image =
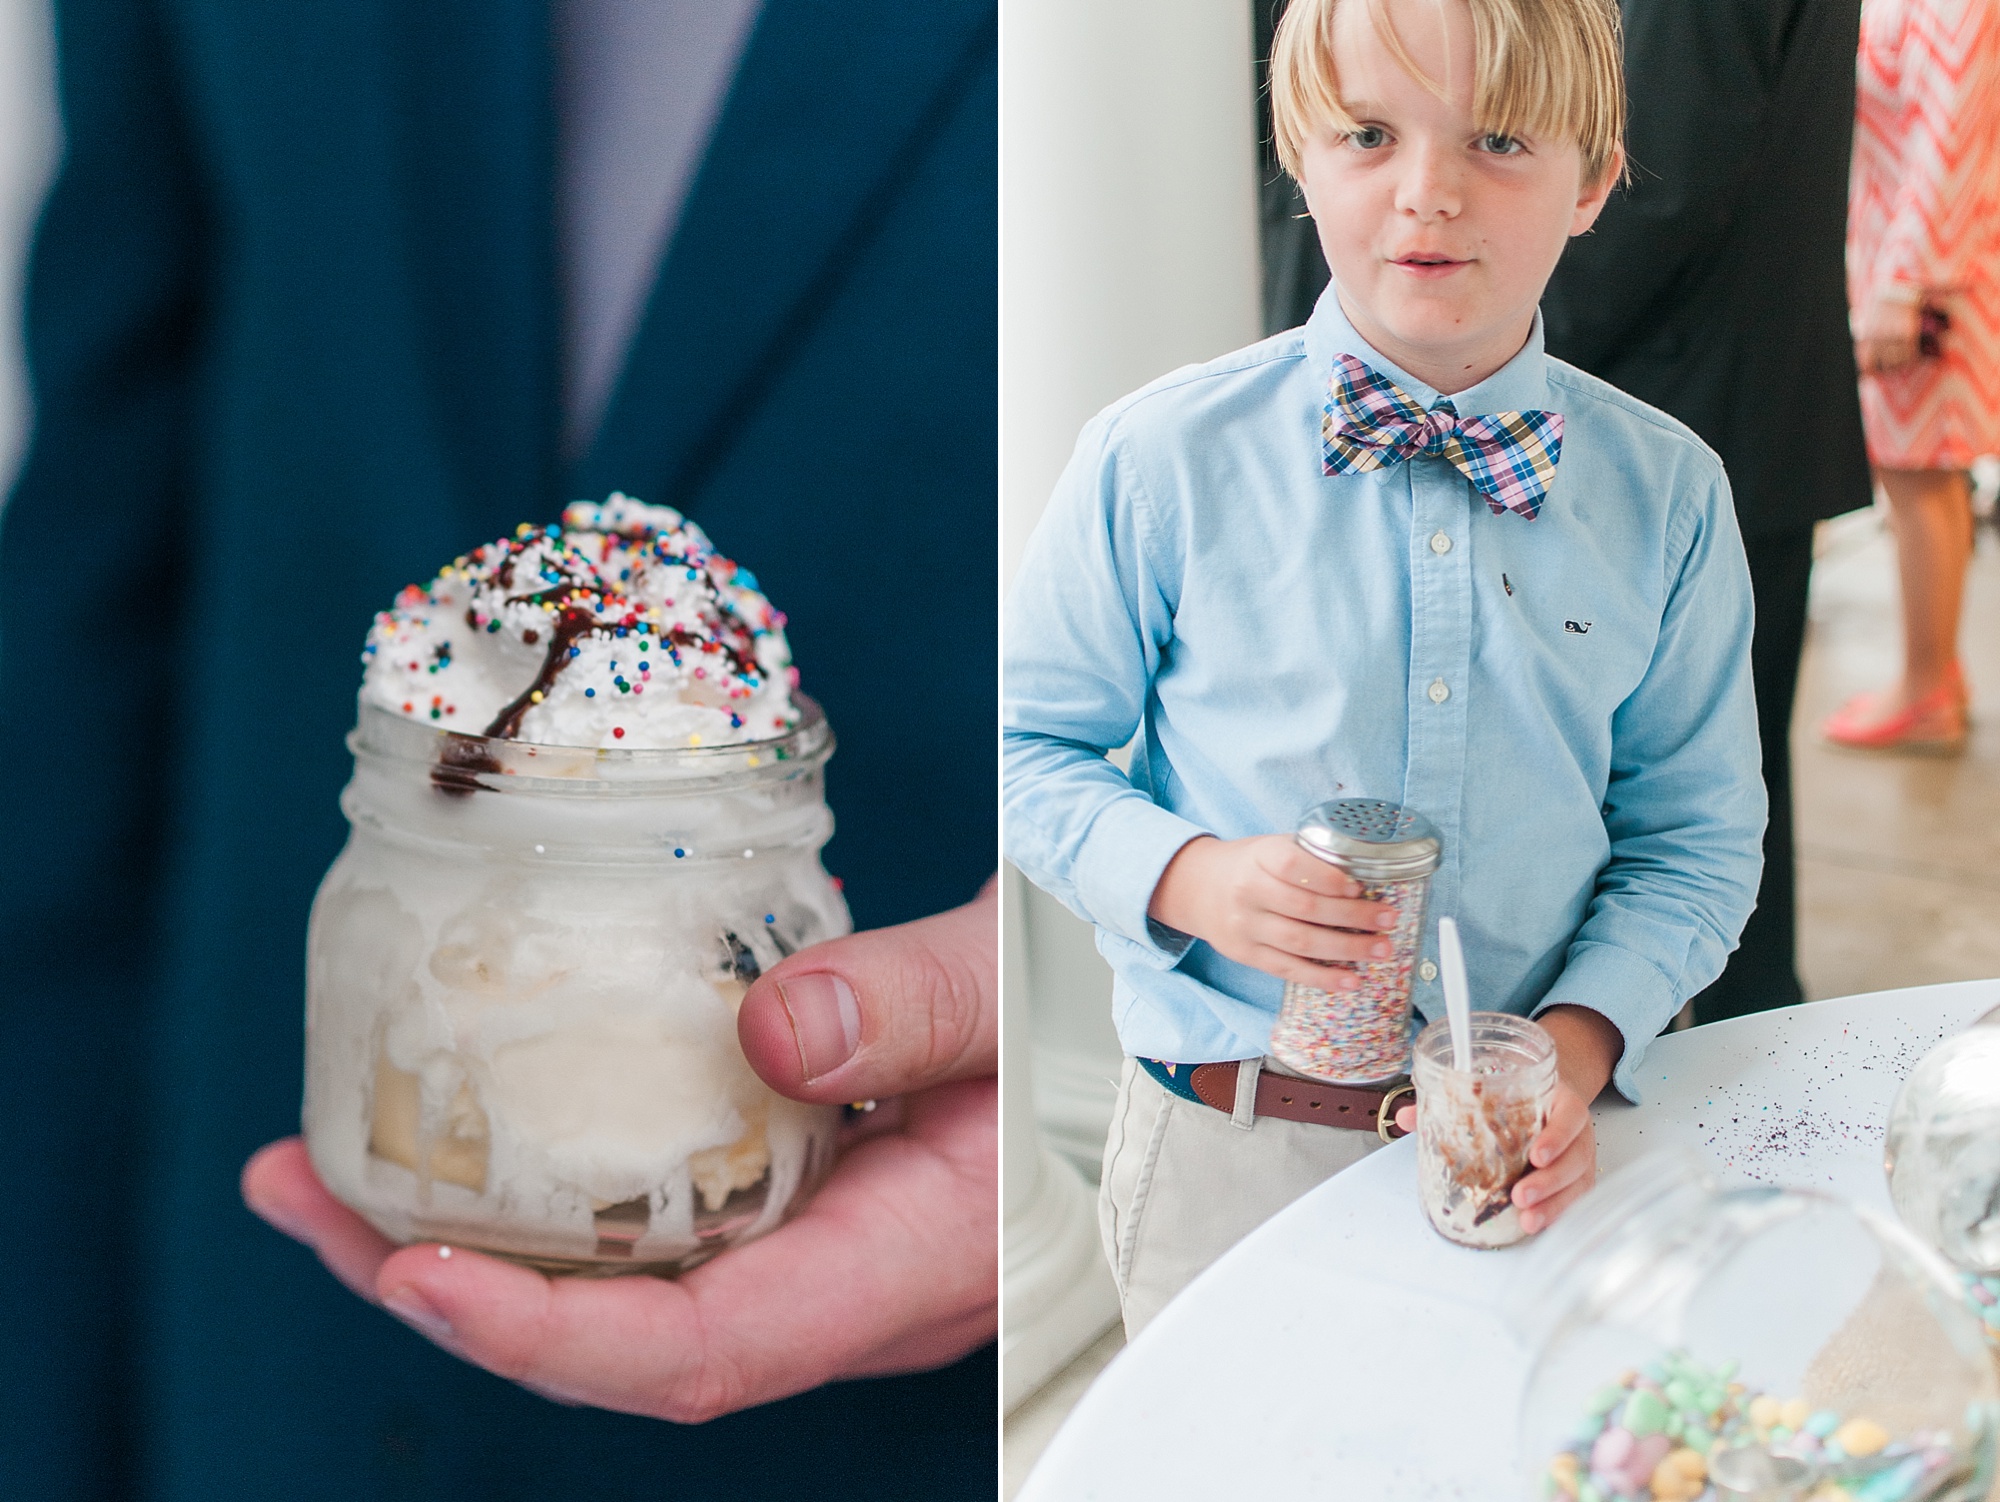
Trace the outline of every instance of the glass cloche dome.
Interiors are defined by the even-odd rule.
[[[1758,1186],[1721,1188],[1692,1153],[1652,1154],[1610,1177],[1568,1213],[1529,1255],[1506,1313],[1534,1354],[1520,1418],[1521,1455],[1529,1497],[1583,1502],[1780,1502],[1976,1502],[1991,1486],[2000,1395],[1978,1328],[1949,1269],[1905,1230],[1878,1216],[1823,1193]]]

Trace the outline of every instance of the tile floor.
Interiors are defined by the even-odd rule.
[[[2000,536],[1983,524],[1967,592],[1960,648],[1974,699],[1974,733],[1966,755],[1950,759],[1848,753],[1820,744],[1814,727],[1849,694],[1885,685],[1895,672],[1901,644],[1893,546],[1878,512],[1862,512],[1826,524],[1819,539],[1808,636],[1793,732],[1798,849],[1800,968],[1807,995],[1816,999],[1901,986],[2000,975]],[[1004,1496],[1011,1498],[1070,1409],[1123,1343],[1114,1328],[1006,1419],[1003,1452]]]
[[[1847,694],[1889,682],[1901,653],[1893,546],[1875,512],[1863,512],[1823,527],[1813,586],[1812,616],[1794,726],[1801,976],[1809,998],[2000,974],[2000,539],[1984,524],[1968,585],[1960,642],[1974,701],[1973,735],[1967,755],[1948,759],[1846,752],[1820,744],[1813,729]]]

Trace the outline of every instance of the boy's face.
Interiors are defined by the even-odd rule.
[[[1345,312],[1364,339],[1412,374],[1445,393],[1462,390],[1491,374],[1518,353],[1530,333],[1535,306],[1568,238],[1590,228],[1616,176],[1616,162],[1598,184],[1582,184],[1579,149],[1569,140],[1494,137],[1472,117],[1473,33],[1465,0],[1385,0],[1386,13],[1420,69],[1447,87],[1442,98],[1398,63],[1377,34],[1365,0],[1342,0],[1334,15],[1333,49],[1342,102],[1361,129],[1347,136],[1328,125],[1310,137],[1302,153],[1303,187]]]

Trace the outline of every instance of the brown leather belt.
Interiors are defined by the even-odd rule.
[[[1405,1077],[1371,1086],[1329,1084],[1263,1070],[1258,1075],[1254,1108],[1257,1116],[1376,1132],[1385,1142],[1406,1135],[1393,1121],[1401,1104],[1416,1102],[1415,1088]],[[1237,1060],[1196,1065],[1187,1080],[1199,1101],[1227,1114],[1234,1115],[1239,1067]]]

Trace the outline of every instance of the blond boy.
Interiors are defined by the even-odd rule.
[[[1294,0],[1273,48],[1272,89],[1280,157],[1302,186],[1334,279],[1305,327],[1156,382],[1091,421],[1030,548],[1009,605],[1005,690],[1007,851],[1024,872],[1098,927],[1127,1061],[1107,1150],[1099,1210],[1130,1332],[1257,1222],[1412,1121],[1388,1087],[1345,1100],[1360,1131],[1321,1124],[1263,1055],[1285,980],[1342,990],[1395,919],[1287,837],[1304,809],[1335,796],[1381,797],[1420,809],[1445,836],[1430,912],[1459,920],[1477,1006],[1536,1016],[1556,1038],[1562,1087],[1514,1199],[1530,1232],[1558,1216],[1595,1174],[1588,1104],[1609,1082],[1634,1099],[1643,1048],[1720,968],[1754,902],[1765,808],[1749,672],[1750,586],[1725,479],[1716,456],[1674,420],[1543,354],[1537,301],[1568,237],[1587,231],[1622,168],[1618,11],[1608,0]],[[1414,996],[1422,1017],[1442,1014],[1430,933]],[[1129,774],[1105,756],[1132,741]]]

